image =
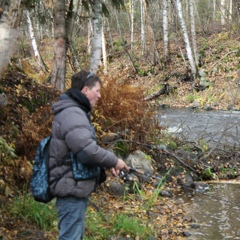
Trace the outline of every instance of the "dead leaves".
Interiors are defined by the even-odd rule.
[[[146,225],[152,229],[155,234],[156,239],[184,239],[183,234],[183,230],[188,222],[184,219],[185,211],[185,205],[177,200],[167,198],[163,198],[159,196],[153,201],[153,197],[154,189],[150,188],[150,185],[143,186],[142,192],[140,197],[138,194],[131,194],[124,197],[115,197],[111,195],[105,191],[99,190],[91,196],[91,201],[97,205],[99,210],[104,214],[107,219],[114,219],[114,217],[123,214],[127,215],[140,220],[142,224]],[[96,211],[96,207],[95,209],[91,207],[92,211]],[[109,180],[114,182],[114,179]]]

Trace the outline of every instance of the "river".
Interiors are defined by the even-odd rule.
[[[168,129],[170,133],[174,134],[181,139],[190,141],[199,142],[199,140],[205,140],[209,147],[216,147],[220,148],[224,146],[222,145],[240,146],[240,111],[207,111],[184,109],[168,109],[166,110],[161,110],[159,113],[160,125]]]
[[[186,239],[193,240],[221,240],[225,239],[236,240],[240,240],[240,180],[233,183],[219,183],[209,184],[209,190],[202,194],[195,194],[193,198],[185,200],[189,210],[188,215],[193,221],[193,225],[187,230],[191,235]],[[228,146],[234,147],[240,149],[240,111],[206,111],[183,109],[168,109],[159,111],[160,125],[167,129],[170,134],[173,134],[183,140],[198,142],[203,140],[212,148],[216,147],[221,148]]]
[[[240,184],[223,183],[221,184],[210,184],[210,190],[202,194],[194,196],[188,203],[189,210],[188,217],[192,218],[194,223],[192,228],[188,229],[191,236],[187,238],[190,240],[224,240],[222,239],[239,240],[240,238]]]

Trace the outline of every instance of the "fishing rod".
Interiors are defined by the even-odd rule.
[[[136,173],[147,176],[148,177],[159,180],[162,180],[162,178],[154,176],[144,172],[144,171],[133,168],[129,168],[129,171],[127,173],[123,171],[120,171],[120,178],[124,180],[124,181],[128,181],[132,179],[129,179],[129,175],[127,174]]]
[[[146,176],[154,179],[162,180],[162,178],[154,176],[155,175],[151,175],[144,172],[143,171],[132,168],[129,169],[130,173],[138,173]]]

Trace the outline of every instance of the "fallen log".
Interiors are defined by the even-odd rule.
[[[163,84],[163,87],[156,93],[146,97],[143,99],[146,101],[152,100],[160,96],[160,95],[167,94],[169,91],[168,92],[169,84]]]

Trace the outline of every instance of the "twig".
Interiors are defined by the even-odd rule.
[[[197,174],[199,173],[195,170],[195,169],[188,165],[175,155],[171,153],[167,150],[163,149],[163,151],[167,153],[169,155],[174,158],[179,162],[190,170]]]
[[[122,46],[125,52],[128,56],[130,60],[132,67],[135,73],[137,73],[137,69],[132,58],[127,49],[127,45],[125,44],[126,45],[122,44]]]
[[[230,54],[234,52],[235,51],[231,51],[226,54],[220,59],[210,67],[210,70],[212,70],[214,66],[215,66],[220,62],[226,57]]]

